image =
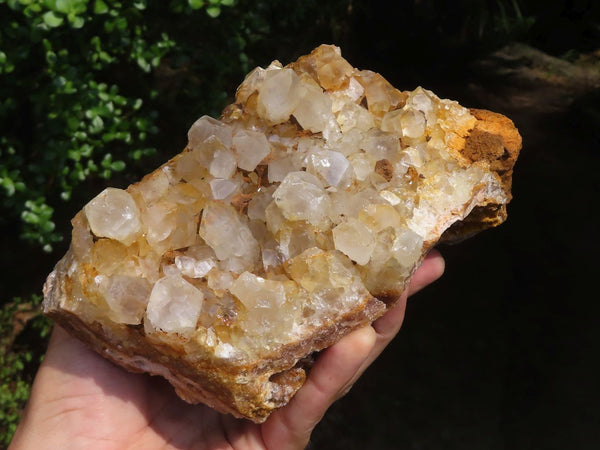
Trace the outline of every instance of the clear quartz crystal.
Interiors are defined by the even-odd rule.
[[[337,226],[333,230],[333,239],[335,244],[335,248],[339,250],[360,265],[364,265],[368,263],[372,254],[375,244],[371,231],[364,223],[354,218],[351,218]]]
[[[209,182],[211,189],[212,195],[215,200],[221,200],[226,198],[235,192],[239,186],[237,182],[227,179],[214,179]]]
[[[133,198],[127,191],[115,188],[107,188],[97,196],[84,207],[84,211],[91,230],[96,236],[109,238],[117,240],[127,245],[131,244],[137,237],[141,231],[140,212]]]
[[[399,151],[400,151],[400,141],[398,136],[390,133],[382,132],[377,129],[373,129],[366,134],[363,140],[363,150],[374,157],[376,161],[379,160],[386,159],[390,161],[396,159]]]
[[[424,135],[426,127],[426,121],[425,116],[422,111],[417,110],[412,108],[406,108],[400,116],[400,120],[403,137],[404,136],[411,138],[418,138]]]
[[[302,127],[315,133],[324,131],[327,126],[329,119],[333,117],[332,112],[332,103],[330,98],[325,94],[319,86],[304,83],[302,95],[297,106],[294,110],[293,115]]]
[[[273,194],[275,202],[287,220],[293,221],[304,220],[314,225],[318,226],[323,225],[327,218],[327,212],[330,206],[330,199],[321,182],[315,176],[305,172],[290,172]]]
[[[158,330],[178,334],[185,337],[189,337],[195,332],[198,319],[202,308],[204,297],[201,291],[185,280],[179,275],[171,275],[160,279],[155,284],[150,295],[146,312],[147,326],[151,331]]]
[[[285,332],[291,330],[293,322],[293,315],[286,314],[286,292],[285,282],[265,279],[248,272],[244,272],[233,282],[229,290],[237,298],[241,301],[245,308],[245,319],[244,328],[250,335],[257,335],[267,340],[274,339],[285,339]],[[274,334],[275,328],[279,328],[278,332]]]
[[[352,154],[352,155],[348,158],[352,165],[356,179],[360,181],[366,180],[369,176],[375,169],[376,161],[374,157],[369,154],[362,152]]]
[[[257,111],[259,115],[267,121],[274,124],[282,123],[288,120],[290,116],[298,104],[302,93],[302,88],[300,79],[296,73],[290,69],[276,69],[269,72],[260,86],[257,101]]]
[[[418,259],[421,255],[423,240],[421,236],[409,229],[402,229],[398,228],[396,231],[396,236],[393,243],[392,249],[393,257],[405,267],[411,267]]]
[[[175,265],[179,270],[181,274],[193,278],[201,278],[207,275],[212,268],[216,266],[216,261],[212,258],[198,260],[189,256],[175,256]]]
[[[102,279],[102,290],[106,301],[109,306],[111,311],[109,315],[115,322],[119,322],[127,324],[140,324],[143,316],[145,312],[152,286],[145,278],[116,274]]]
[[[289,172],[295,171],[298,169],[294,163],[294,158],[290,155],[285,155],[269,163],[268,168],[268,179],[270,183],[281,182]]]
[[[366,110],[359,105],[352,103],[346,103],[337,115],[337,121],[343,133],[345,133],[353,129],[357,129],[361,131],[366,131],[375,126],[375,121],[372,115]]]
[[[150,204],[158,200],[167,193],[169,186],[169,178],[164,170],[157,170],[143,178],[141,182],[136,185],[137,190],[140,192],[146,204]]]
[[[259,248],[258,243],[252,234],[247,224],[235,209],[231,206],[215,201],[207,204],[203,211],[202,219],[199,231],[200,235],[213,250],[219,260],[225,260],[229,258],[236,257],[240,258],[251,266],[258,257]]]
[[[220,141],[225,148],[230,148],[232,143],[232,130],[230,126],[220,121],[208,116],[203,116],[194,123],[188,132],[188,147],[192,149],[198,149],[209,138],[213,137]]]
[[[237,165],[235,155],[229,148],[220,148],[215,151],[209,169],[210,174],[216,178],[229,179],[234,175]]]
[[[254,170],[259,163],[270,153],[270,146],[264,134],[250,130],[240,130],[233,136],[233,145],[236,150],[238,161],[238,166],[243,169],[249,171]]]
[[[325,150],[311,155],[308,170],[313,173],[318,175],[325,181],[326,185],[336,187],[340,184],[345,177],[350,166],[349,162],[342,153],[334,151]]]
[[[102,238],[97,240],[92,247],[91,253],[92,263],[102,274],[111,275],[119,270],[127,257],[128,256],[127,247],[118,241],[110,239],[106,239]]]
[[[108,188],[97,196],[73,219],[72,252],[74,259],[69,269],[74,305],[82,305],[88,296],[96,303],[84,310],[88,316],[102,315],[112,322],[140,326],[155,339],[168,343],[189,341],[206,348],[216,358],[246,358],[246,362],[272,348],[310,338],[311,331],[323,328],[373,296],[400,292],[430,244],[454,221],[469,213],[475,196],[501,203],[506,200],[502,186],[483,161],[469,166],[456,156],[476,121],[469,110],[420,87],[410,92],[399,92],[377,73],[353,69],[334,46],[323,46],[304,59],[284,68],[278,61],[250,73],[238,90],[235,103],[226,108],[221,121],[204,115],[189,128],[187,149],[127,190]]]

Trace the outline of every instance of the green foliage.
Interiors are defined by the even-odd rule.
[[[6,446],[9,444],[19,422],[22,410],[29,397],[30,389],[30,380],[23,379],[22,374],[26,364],[31,363],[31,353],[17,354],[0,355],[0,445]]]
[[[2,189],[0,203],[6,212],[2,216],[3,220],[22,219],[22,237],[50,251],[53,244],[61,239],[64,230],[57,230],[54,221],[54,206],[59,198],[65,201],[71,199],[74,189],[87,180],[98,178],[108,179],[131,163],[153,154],[156,150],[148,138],[157,132],[156,92],[152,75],[175,45],[169,33],[161,30],[153,16],[185,15],[203,6],[203,2],[174,1],[165,7],[154,2],[151,9],[146,0],[0,0],[0,185]],[[232,0],[211,0],[205,5],[204,17],[217,17],[223,7],[232,5]],[[176,28],[176,19],[169,28]]]
[[[291,48],[285,44],[315,34],[291,32],[300,28],[315,30],[328,29],[336,16],[342,19],[351,0],[337,0],[326,7],[313,0],[298,5],[280,0],[259,1],[209,0],[172,0],[163,2],[140,0],[0,0],[0,204],[4,223],[21,219],[21,237],[48,251],[67,234],[67,222],[56,224],[56,210],[73,213],[93,192],[90,188],[118,175],[122,181],[136,179],[142,165],[163,145],[171,152],[185,144],[172,138],[174,129],[179,140],[193,120],[202,114],[218,115],[227,98],[254,63],[251,53],[261,45],[266,52],[277,46],[289,53]],[[273,30],[284,38],[270,41]],[[63,206],[74,201],[77,208]]]
[[[41,348],[36,348],[29,342],[23,342],[19,335],[34,335],[34,341],[45,341],[51,329],[50,321],[41,315],[39,308],[41,297],[36,294],[27,299],[16,298],[13,302],[2,306],[0,314],[0,447],[7,447],[19,421],[22,410],[29,396],[31,384],[36,370],[41,360]]]

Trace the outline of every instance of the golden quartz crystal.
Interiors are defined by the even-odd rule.
[[[235,102],[225,109],[220,120],[204,116],[191,125],[187,149],[127,189],[106,188],[74,217],[71,248],[48,278],[44,292],[44,312],[104,356],[130,370],[160,375],[169,380],[183,399],[192,403],[203,402],[221,411],[262,423],[274,409],[286,404],[304,382],[309,355],[335,343],[345,334],[378,318],[397,300],[427,252],[440,240],[457,240],[505,220],[513,167],[522,141],[510,119],[488,111],[470,110],[420,87],[408,92],[398,91],[379,74],[351,67],[335,46],[323,45],[284,68],[279,62],[253,70],[239,87]]]

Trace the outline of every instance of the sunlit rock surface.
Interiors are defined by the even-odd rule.
[[[336,342],[343,335],[378,318],[400,295],[426,253],[440,238],[458,239],[505,220],[512,170],[520,145],[520,136],[508,118],[492,113],[467,109],[420,87],[405,93],[394,88],[379,74],[352,68],[335,46],[323,46],[286,67],[275,61],[266,69],[256,68],[239,87],[235,103],[226,108],[220,121],[204,115],[190,127],[188,148],[127,190],[108,188],[91,200],[73,220],[72,248],[49,278],[45,288],[45,311],[106,356],[128,368],[166,376],[186,401],[207,403],[220,410],[261,422],[303,384],[305,356]]]

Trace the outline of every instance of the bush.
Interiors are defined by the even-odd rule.
[[[50,331],[50,321],[41,315],[39,307],[41,296],[33,295],[27,299],[16,298],[13,302],[2,306],[0,310],[0,441],[0,448],[8,445],[20,419],[22,409],[29,396],[30,387],[39,364],[45,347],[44,342]]]
[[[76,187],[92,176],[107,179],[130,163],[154,152],[155,148],[147,144],[149,135],[156,133],[156,111],[152,101],[156,94],[149,74],[160,65],[165,55],[176,44],[168,35],[147,24],[146,10],[148,6],[146,0],[116,2],[99,0],[0,0],[0,185],[5,189],[1,205],[8,211],[2,218],[9,221],[19,215],[22,222],[22,235],[26,240],[39,243],[47,251],[52,250],[52,244],[62,238],[63,233],[56,230],[52,206],[59,198],[68,201]],[[211,3],[206,11],[213,16],[218,15],[220,4],[231,4],[230,0]],[[187,9],[199,7],[202,2],[190,1]]]
[[[82,184],[110,178],[130,167],[124,178],[132,179],[138,162],[155,153],[158,146],[167,145],[173,151],[168,132],[178,120],[177,136],[183,136],[192,119],[203,113],[218,114],[227,97],[251,66],[246,48],[264,40],[271,28],[271,21],[286,34],[294,24],[303,21],[307,29],[315,18],[336,17],[349,1],[334,2],[325,7],[312,0],[299,7],[282,1],[242,2],[233,9],[233,0],[176,0],[166,1],[128,0],[0,0],[0,185],[4,189],[1,201],[4,221],[21,218],[21,237],[51,252],[52,245],[63,238],[65,230],[56,228],[55,210],[61,201],[69,202]],[[297,33],[288,35],[288,40],[296,37]],[[164,134],[157,135],[159,125]]]

